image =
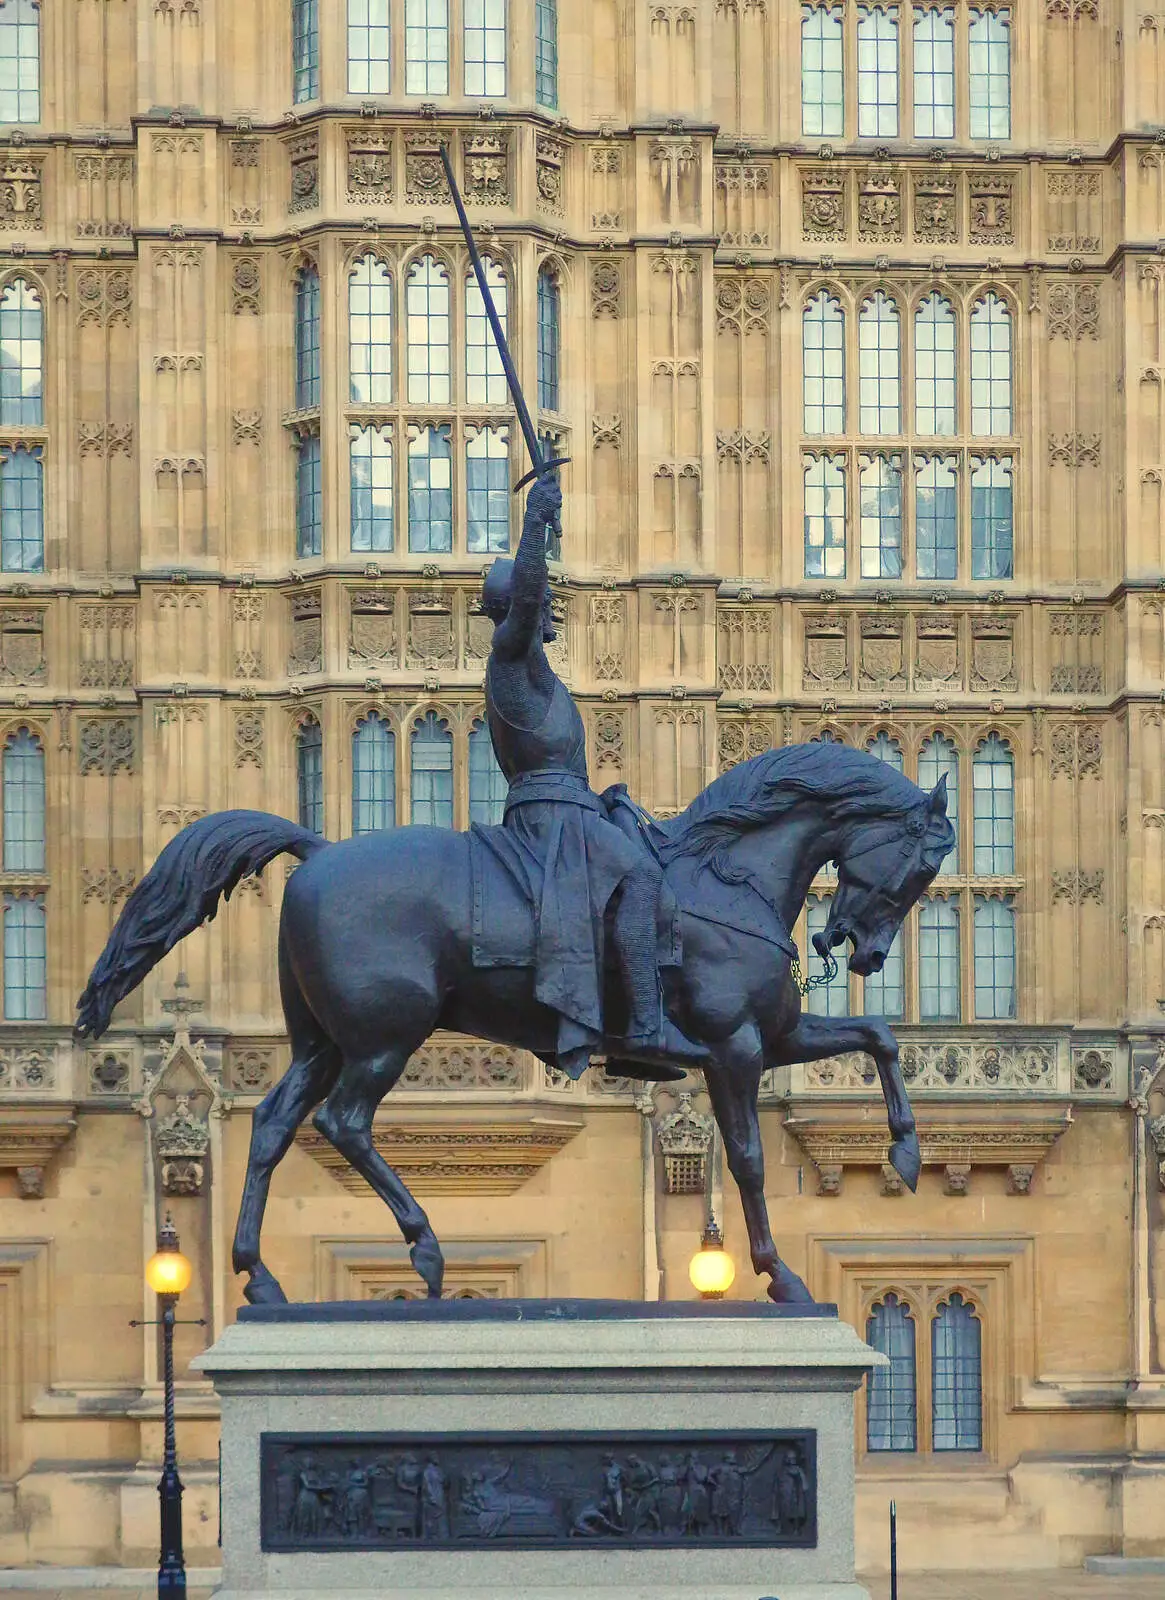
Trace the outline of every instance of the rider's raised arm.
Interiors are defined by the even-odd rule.
[[[517,659],[527,654],[534,639],[541,636],[543,612],[549,579],[546,555],[546,530],[557,518],[561,497],[558,487],[550,480],[542,479],[534,484],[528,497],[521,536],[512,571],[509,608],[506,618],[494,632],[493,651]]]

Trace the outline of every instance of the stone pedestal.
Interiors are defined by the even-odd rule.
[[[854,1577],[853,1395],[865,1372],[881,1360],[825,1306],[795,1317],[774,1306],[725,1303],[649,1305],[577,1301],[378,1303],[248,1309],[195,1364],[211,1377],[222,1399],[222,1600],[392,1596],[398,1600],[736,1600],[866,1600]]]

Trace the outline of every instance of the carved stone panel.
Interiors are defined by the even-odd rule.
[[[346,192],[349,203],[357,205],[382,205],[391,203],[394,191],[393,174],[393,133],[388,130],[360,130],[351,130],[347,136]]]
[[[738,764],[770,751],[776,743],[776,724],[772,719],[746,717],[742,718],[720,718],[718,725],[719,738],[718,742],[719,770],[723,773]]]
[[[44,611],[38,609],[0,609],[0,683],[14,685],[35,685],[45,681],[46,671],[44,652]]]
[[[849,687],[852,682],[852,663],[850,659],[847,616],[839,612],[805,613],[805,650],[803,680],[804,689],[835,690],[839,687]]]
[[[1049,614],[1050,648],[1050,688],[1053,693],[1064,693],[1076,695],[1100,694],[1104,687],[1104,613],[1098,609],[1075,608],[1068,611],[1054,611]]]
[[[405,133],[405,202],[410,205],[420,205],[450,203],[450,196],[440,152],[443,141],[435,131],[424,130]]]
[[[1099,170],[1073,166],[1063,169],[1049,168],[1045,170],[1047,230],[1047,251],[1053,254],[1081,255],[1098,253],[1101,249],[1103,230],[1102,216],[1103,194],[1101,175]]]
[[[895,169],[883,164],[879,164],[868,169],[860,179],[858,193],[858,236],[863,242],[878,243],[896,243],[902,240],[902,198],[901,177]]]
[[[287,666],[288,675],[300,675],[322,671],[322,608],[320,591],[314,590],[294,595],[291,599],[291,645]]]
[[[20,150],[12,150],[3,158],[0,167],[0,229],[15,232],[42,231],[44,227],[42,184],[43,157],[33,157]]]
[[[603,593],[592,596],[590,604],[590,618],[593,673],[597,682],[616,682],[625,678],[626,626],[626,599],[621,593]]]
[[[348,663],[350,667],[362,667],[372,664],[395,664],[397,655],[396,610],[396,594],[390,590],[370,588],[349,591],[350,616],[349,620]]]
[[[318,133],[314,130],[296,135],[287,141],[286,146],[290,167],[290,182],[288,212],[293,214],[317,208],[320,202]]]
[[[257,679],[264,676],[263,648],[263,627],[265,604],[263,594],[253,589],[236,591],[232,599],[233,664],[234,677],[244,679]]]
[[[773,612],[769,607],[725,607],[718,611],[718,684],[721,689],[745,691],[771,691],[773,686]]]
[[[805,239],[815,241],[843,241],[847,235],[848,211],[847,176],[843,170],[816,167],[802,170],[802,231]]]
[[[959,683],[961,679],[959,628],[958,618],[950,615],[928,616],[919,615],[915,622],[915,645],[914,684],[916,688],[940,688]]]
[[[1009,618],[986,618],[975,620],[972,625],[971,673],[971,688],[976,689],[1014,691],[1019,687],[1015,654],[1014,621]]]
[[[1012,245],[1015,241],[1014,212],[1014,176],[1008,173],[989,173],[981,175],[972,175],[969,182],[970,243],[988,246]]]
[[[327,1435],[267,1433],[261,1436],[261,1543],[264,1551],[318,1552],[430,1548],[451,1550],[565,1548],[813,1547],[817,1541],[816,1433],[810,1429],[782,1432],[513,1435]]]
[[[76,231],[80,237],[101,238],[128,238],[132,231],[134,183],[134,156],[127,153],[109,154],[77,153],[74,158],[78,214]]]
[[[566,148],[562,141],[547,135],[536,136],[536,185],[537,203],[542,210],[561,211],[564,203],[564,173]]]
[[[860,682],[862,687],[884,688],[905,683],[904,621],[902,617],[873,613],[860,617],[861,656],[860,665]]]
[[[950,172],[933,169],[915,173],[913,180],[913,236],[917,242],[931,244],[958,242],[959,235],[959,210],[956,177]]]
[[[511,199],[509,175],[509,135],[501,131],[467,133],[463,139],[464,197],[467,202],[482,205],[508,205]]]
[[[407,665],[435,669],[443,663],[449,663],[457,659],[451,596],[441,588],[411,591],[408,598],[409,624],[407,640]]]

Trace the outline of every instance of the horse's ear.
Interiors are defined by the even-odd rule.
[[[930,795],[930,811],[932,815],[945,817],[947,813],[948,800],[947,791],[947,775],[943,772]]]

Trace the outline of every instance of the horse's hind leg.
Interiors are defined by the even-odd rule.
[[[271,1176],[293,1141],[297,1128],[310,1111],[326,1097],[340,1070],[340,1054],[312,1015],[281,951],[280,964],[281,993],[292,1046],[292,1062],[286,1074],[254,1111],[248,1164],[233,1246],[233,1270],[250,1274],[244,1297],[252,1304],[283,1303],[286,1298],[277,1280],[260,1260],[260,1236]]]
[[[427,1286],[429,1297],[440,1297],[445,1261],[426,1214],[398,1175],[375,1148],[371,1132],[374,1114],[382,1099],[397,1082],[412,1051],[399,1046],[368,1057],[345,1057],[342,1074],[313,1120],[316,1127],[389,1206],[410,1249],[412,1264]]]

